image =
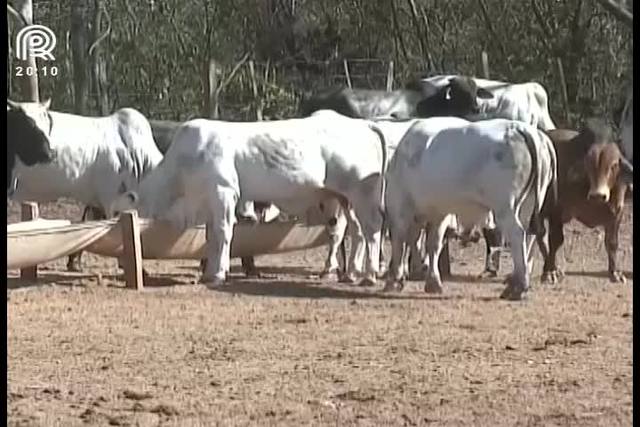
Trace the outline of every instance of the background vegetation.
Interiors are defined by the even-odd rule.
[[[150,117],[179,120],[214,114],[207,100],[209,61],[217,63],[219,117],[228,120],[254,119],[259,106],[267,120],[295,115],[299,97],[312,91],[346,83],[343,60],[347,59],[353,87],[385,89],[389,61],[393,61],[394,89],[416,76],[455,73],[482,76],[481,51],[487,51],[491,78],[513,82],[538,81],[549,91],[551,115],[558,124],[566,124],[563,90],[558,63],[560,58],[564,72],[570,124],[576,125],[586,116],[597,114],[610,118],[619,107],[632,79],[632,26],[606,6],[616,2],[587,0],[132,0],[33,0],[34,22],[52,27],[59,39],[55,52],[59,73],[57,77],[40,77],[40,98],[52,97],[54,109],[103,115],[125,105],[137,108]],[[20,100],[20,84],[9,69],[9,96]],[[15,40],[15,20],[10,17],[10,40]],[[251,78],[249,60],[254,62],[255,88]],[[14,54],[9,52],[9,67],[15,67]],[[632,12],[632,1],[620,3]]]

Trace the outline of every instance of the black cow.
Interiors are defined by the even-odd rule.
[[[316,94],[302,101],[300,105],[300,113],[304,118],[316,111],[324,109],[332,110],[349,117],[356,118],[372,119],[378,117],[392,117],[397,119],[422,118],[437,116],[453,116],[462,117],[479,112],[478,98],[485,99],[494,97],[491,93],[484,89],[478,87],[473,79],[465,76],[451,77],[448,84],[435,91],[428,91],[418,82],[410,82],[405,88],[391,91],[364,89],[338,88]]]

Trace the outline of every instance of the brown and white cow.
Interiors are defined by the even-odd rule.
[[[564,240],[563,225],[574,219],[591,228],[603,225],[605,232],[605,247],[608,257],[608,269],[609,277],[612,282],[624,282],[625,278],[617,265],[618,234],[622,216],[626,191],[633,178],[633,167],[623,155],[613,139],[611,129],[603,123],[593,120],[579,132],[573,130],[559,129],[549,131],[548,134],[556,149],[558,160],[558,197],[555,203],[547,199],[543,207],[542,217],[549,220],[549,250],[547,254],[543,243],[538,242],[544,258],[543,281],[555,283],[563,276],[557,265],[556,254]]]

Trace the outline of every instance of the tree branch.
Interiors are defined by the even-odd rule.
[[[613,0],[597,0],[598,3],[606,10],[613,15],[619,20],[628,26],[632,28],[633,26],[633,14],[627,9],[618,3]]]
[[[23,26],[29,25],[27,23],[27,22],[23,16],[11,6],[12,5],[7,4],[7,11]]]
[[[220,94],[225,87],[229,84],[237,72],[240,68],[248,59],[250,55],[250,52],[248,52],[237,62],[232,70],[223,82],[218,86],[216,90],[217,94]]]
[[[111,19],[109,14],[104,3],[100,3],[100,11],[96,12],[102,15],[103,13],[107,20],[107,28],[104,33],[99,36],[93,43],[88,50],[88,55],[92,55],[93,50],[111,33]]]

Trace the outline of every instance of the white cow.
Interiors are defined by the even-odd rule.
[[[366,270],[361,284],[370,284],[376,281],[382,221],[383,175],[386,163],[386,148],[383,134],[374,125],[359,119],[351,119],[332,112],[326,112],[308,118],[261,122],[228,122],[199,119],[188,122],[178,130],[173,142],[161,164],[135,190],[125,194],[112,206],[111,213],[137,206],[142,216],[169,220],[179,228],[207,222],[208,236],[207,265],[202,279],[209,287],[224,283],[229,269],[230,246],[235,220],[234,210],[237,200],[266,200],[291,213],[301,214],[324,199],[336,197],[348,206],[349,220],[357,230],[356,252],[351,255],[351,269],[361,272],[366,251]]]
[[[142,114],[131,108],[121,109],[106,117],[88,117],[52,111],[45,104],[26,102],[17,103],[47,136],[57,155],[52,163],[28,166],[18,161],[15,170],[15,180],[11,198],[18,201],[52,202],[65,197],[70,198],[95,209],[105,211],[120,193],[140,179],[162,161],[162,155],[154,143],[148,121]],[[68,267],[73,269],[73,259],[80,254],[75,254],[70,257]]]
[[[497,224],[509,240],[515,269],[501,298],[520,299],[529,287],[529,269],[528,258],[533,240],[527,237],[528,227],[539,233],[540,224],[537,217],[549,186],[556,180],[557,163],[553,146],[546,134],[525,123],[502,119],[493,119],[444,129],[434,135],[427,122],[416,123],[401,142],[390,162],[387,177],[385,201],[392,241],[392,259],[386,289],[390,290],[402,285],[406,242],[414,238],[411,233],[417,223],[429,222],[433,228],[427,240],[428,265],[425,292],[443,292],[437,264],[450,215],[456,215],[459,223],[466,229],[483,222],[490,211],[494,212]]]
[[[348,221],[346,213],[341,203],[338,199],[333,198],[325,200],[319,205],[319,209],[327,224],[327,229],[330,239],[328,254],[323,271],[321,275],[324,278],[339,279],[344,282],[355,282],[356,272],[350,271],[347,264],[345,267],[345,273],[342,277],[338,277],[339,270],[338,251],[341,246],[345,252],[344,241],[345,234],[347,227]],[[391,158],[398,144],[408,130],[418,119],[405,119],[399,120],[392,117],[379,117],[370,121],[383,133],[387,148],[387,159]],[[311,115],[316,116],[324,114],[335,114],[329,110],[321,110]],[[385,268],[381,261],[379,269]],[[382,250],[382,246],[380,260],[383,260]],[[383,230],[382,234],[383,238],[386,230]]]
[[[621,137],[621,144],[624,155],[633,164],[633,94],[631,90],[627,97],[620,121]]]
[[[475,121],[486,119],[499,118],[521,121],[544,130],[549,130],[557,128],[550,116],[548,106],[548,95],[544,87],[540,84],[535,82],[519,83],[514,83],[474,78],[477,86],[488,91],[494,96],[478,98],[479,113],[475,115],[466,117],[468,120]],[[458,76],[455,75],[440,75],[420,80],[420,84],[426,96],[432,95],[448,84],[450,79]],[[419,104],[418,113],[422,110]]]

